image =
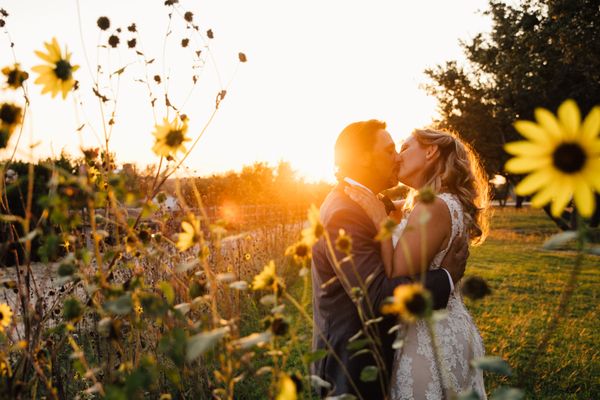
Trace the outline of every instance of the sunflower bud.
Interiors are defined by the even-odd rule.
[[[490,294],[491,294],[491,290],[488,285],[486,281],[482,278],[477,276],[468,276],[462,284],[461,291],[464,296],[472,300],[477,300],[481,299]]]

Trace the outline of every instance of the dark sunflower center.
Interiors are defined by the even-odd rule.
[[[3,320],[4,318],[4,316],[2,312],[0,312],[0,320]]]
[[[8,85],[11,86],[16,85],[17,83],[18,75],[18,71],[16,70],[11,70],[8,75],[7,80]],[[19,84],[21,83],[20,81]]]
[[[57,77],[63,81],[67,80],[71,78],[71,73],[72,67],[70,63],[65,60],[61,59],[56,64],[54,71]]]
[[[308,253],[308,249],[306,245],[301,244],[296,247],[296,256],[301,257],[305,257]]]
[[[17,113],[17,108],[12,106],[8,104],[3,104],[0,108],[0,120],[5,123],[9,125],[16,123],[18,112]]]
[[[586,154],[579,144],[571,143],[564,143],[557,147],[553,154],[553,165],[559,170],[565,173],[571,174],[580,171],[586,162]]]
[[[411,314],[419,316],[424,314],[426,310],[426,300],[422,294],[415,294],[410,300],[406,302],[406,307]]]
[[[183,141],[184,139],[184,135],[182,131],[183,130],[170,130],[168,134],[166,136],[166,142],[167,146],[172,147],[176,147],[180,145]]]

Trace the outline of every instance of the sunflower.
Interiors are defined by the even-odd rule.
[[[350,254],[352,247],[352,240],[350,236],[346,233],[344,229],[340,229],[339,234],[337,238],[335,243],[338,250],[346,254]]]
[[[273,259],[264,267],[263,271],[254,277],[252,285],[253,290],[276,289],[278,281],[276,274],[276,267]]]
[[[0,148],[6,147],[10,138],[17,126],[21,123],[22,117],[22,109],[15,105],[7,103],[3,103],[0,107]]]
[[[381,311],[385,314],[397,314],[407,322],[413,322],[419,319],[430,317],[432,310],[432,302],[430,294],[421,284],[416,283],[414,284],[399,285],[395,288],[391,302],[384,304]]]
[[[297,400],[297,390],[296,385],[292,379],[289,375],[285,373],[281,373],[279,381],[279,392],[275,400]]]
[[[20,64],[16,63],[13,67],[6,67],[2,69],[2,73],[7,76],[7,86],[10,88],[17,89],[22,86],[23,82],[29,77],[28,73],[20,69]]]
[[[594,191],[600,191],[600,119],[600,106],[594,107],[582,123],[579,110],[575,102],[569,99],[562,103],[558,109],[558,119],[548,110],[541,108],[534,110],[537,122],[527,121],[517,121],[514,125],[516,130],[528,140],[509,143],[505,145],[505,151],[515,156],[506,163],[505,169],[514,174],[530,174],[522,180],[516,188],[516,194],[527,195],[537,192],[532,199],[532,206],[541,207],[552,201],[551,213],[558,218],[573,196],[579,213],[584,217],[592,216],[595,206]]]
[[[50,92],[53,98],[61,91],[63,99],[66,99],[68,92],[72,90],[75,85],[75,81],[73,78],[73,72],[77,71],[79,66],[75,65],[71,65],[70,61],[71,53],[68,53],[66,49],[64,55],[61,55],[61,50],[56,38],[53,38],[51,43],[44,43],[48,53],[44,53],[40,51],[35,51],[36,55],[50,64],[39,65],[32,68],[32,71],[37,72],[39,76],[34,83],[43,85],[42,94]]]
[[[313,203],[307,213],[309,223],[309,227],[303,229],[302,233],[303,241],[310,247],[312,247],[324,233],[324,228],[320,220],[320,212]]]
[[[10,325],[13,313],[10,307],[5,303],[0,303],[0,331],[3,331]]]
[[[176,246],[180,251],[184,251],[188,249],[193,246],[200,241],[201,237],[200,221],[196,219],[194,215],[189,215],[186,221],[182,221],[181,225],[183,232],[179,233],[177,242]]]
[[[155,154],[166,157],[175,155],[179,151],[185,153],[186,149],[184,143],[191,140],[185,136],[188,128],[187,119],[182,120],[176,116],[171,122],[166,118],[163,119],[163,125],[156,125],[154,135],[156,139],[153,149]]]
[[[300,240],[300,241],[288,247],[285,252],[285,256],[293,256],[296,263],[301,264],[306,260],[311,258],[311,248],[304,240]]]

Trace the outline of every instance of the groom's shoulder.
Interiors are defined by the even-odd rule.
[[[364,213],[361,207],[344,193],[343,188],[337,186],[326,197],[320,208],[321,220],[325,224],[337,215],[344,214],[355,215],[359,216]]]

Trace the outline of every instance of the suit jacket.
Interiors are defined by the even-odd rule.
[[[343,190],[344,185],[340,184],[331,191],[320,208],[321,220],[332,241],[334,248],[339,229],[343,229],[352,237],[352,254],[356,273],[349,262],[342,263],[340,272],[334,268],[333,257],[323,237],[312,248],[313,321],[315,326],[313,332],[313,350],[322,349],[328,350],[325,341],[318,332],[322,333],[346,368],[362,397],[366,400],[383,399],[388,391],[394,353],[392,346],[396,333],[388,334],[389,329],[398,322],[394,316],[384,316],[383,320],[375,325],[380,339],[380,351],[385,363],[386,371],[378,371],[383,375],[385,383],[382,387],[378,379],[371,382],[361,382],[360,377],[361,372],[367,365],[376,365],[373,356],[367,353],[352,357],[354,352],[347,349],[348,341],[363,327],[357,309],[349,294],[350,288],[344,286],[337,275],[342,272],[350,283],[350,287],[357,287],[359,278],[365,283],[370,275],[366,293],[371,303],[376,318],[381,316],[379,311],[384,300],[393,294],[395,286],[411,282],[409,278],[401,277],[390,279],[386,277],[382,259],[380,243],[374,239],[379,230],[360,206],[346,195]],[[327,395],[337,395],[345,393],[357,394],[337,360],[328,352],[327,356],[313,364],[313,373],[333,385],[333,390]],[[445,308],[450,292],[450,285],[447,273],[441,270],[427,272],[425,286],[431,291],[436,309]],[[341,260],[346,256],[336,250],[336,260]]]

